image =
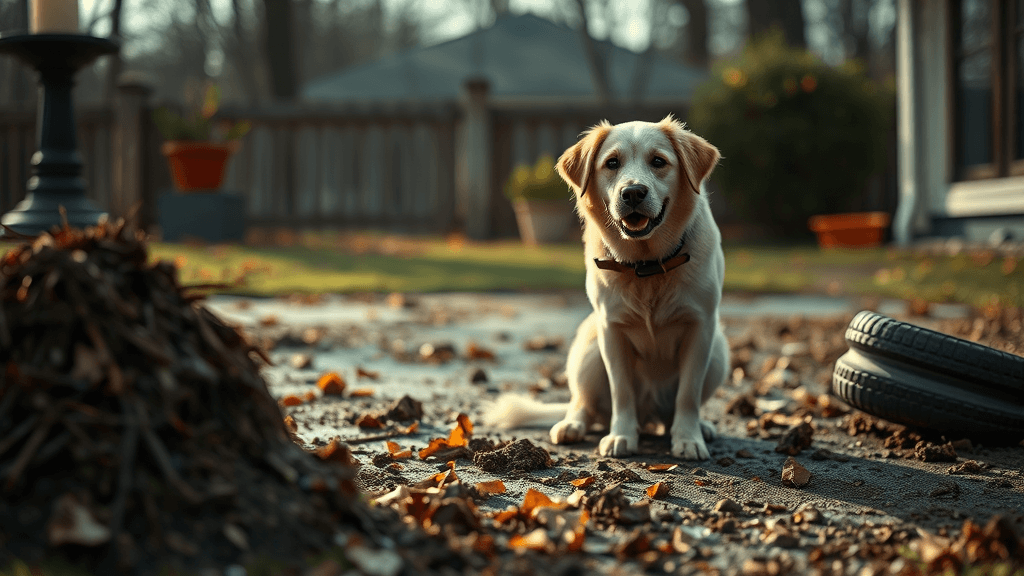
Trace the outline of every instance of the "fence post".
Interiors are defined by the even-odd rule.
[[[114,106],[114,120],[112,144],[111,190],[109,211],[112,217],[127,216],[134,208],[139,207],[139,218],[144,217],[148,212],[148,206],[142,206],[144,199],[143,193],[145,162],[148,156],[146,148],[147,142],[145,126],[149,99],[153,91],[152,86],[144,74],[133,72],[125,72],[119,77]],[[146,226],[149,222],[137,222]]]
[[[491,236],[491,175],[492,169],[491,138],[492,126],[487,100],[489,86],[487,80],[476,78],[467,80],[464,86],[461,101],[463,112],[461,150],[456,159],[458,180],[456,209],[458,219],[465,223],[465,230],[468,237],[474,239],[485,239]]]

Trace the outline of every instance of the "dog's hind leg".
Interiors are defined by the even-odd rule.
[[[581,441],[591,426],[597,423],[607,425],[610,412],[611,399],[607,376],[596,338],[596,317],[592,314],[582,323],[572,344],[567,358],[566,373],[571,394],[569,406],[564,419],[553,426],[550,432],[551,441],[556,444],[571,443]]]
[[[701,401],[702,405],[709,399],[724,382],[728,376],[727,372],[730,365],[729,350],[728,342],[723,331],[719,329],[712,344],[710,360],[703,388]],[[700,423],[702,435],[706,442],[712,440],[718,435],[714,423],[701,418]]]

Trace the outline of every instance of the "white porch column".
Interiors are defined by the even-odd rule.
[[[896,49],[897,92],[898,184],[899,188],[898,205],[893,221],[893,235],[897,245],[906,245],[913,240],[915,224],[921,210],[923,192],[919,187],[921,183],[919,178],[920,168],[919,143],[920,125],[917,118],[920,110],[915,59],[916,8],[914,0],[897,0]]]

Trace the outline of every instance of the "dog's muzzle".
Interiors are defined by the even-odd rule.
[[[662,205],[660,212],[654,218],[648,215],[634,209],[625,216],[618,220],[618,224],[623,234],[631,238],[641,238],[651,233],[663,220],[667,209],[668,199],[666,198]]]

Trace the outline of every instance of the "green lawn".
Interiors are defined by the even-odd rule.
[[[182,283],[191,284],[232,281],[244,276],[244,282],[220,291],[254,295],[275,295],[296,292],[353,292],[520,291],[582,289],[585,280],[582,247],[576,244],[526,248],[517,241],[477,242],[447,240],[437,237],[399,237],[377,234],[334,236],[309,234],[292,242],[290,246],[256,247],[235,245],[203,246],[158,243],[151,245],[152,257],[174,260],[180,266]],[[927,256],[886,248],[823,251],[814,246],[726,245],[726,291],[873,295],[922,299],[935,302],[959,302],[975,305],[1024,306],[1024,262],[994,256],[991,252],[945,256]]]

